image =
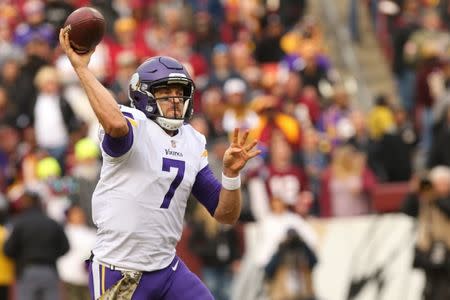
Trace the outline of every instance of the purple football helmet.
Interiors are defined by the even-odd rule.
[[[140,65],[132,76],[129,85],[129,98],[133,107],[141,111],[149,118],[153,120],[163,128],[169,130],[175,130],[182,126],[182,124],[191,118],[193,111],[193,95],[195,87],[193,82],[189,74],[182,64],[175,59],[165,56],[158,56],[148,59]],[[171,84],[179,84],[183,86],[183,97],[184,105],[182,118],[169,118],[165,117],[154,95],[154,89],[158,87],[170,85]]]

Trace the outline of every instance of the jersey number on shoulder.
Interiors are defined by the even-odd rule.
[[[176,190],[182,181],[184,176],[185,170],[185,163],[184,161],[167,158],[163,158],[162,170],[168,172],[170,172],[171,167],[172,168],[176,168],[177,169],[177,173],[174,179],[170,185],[169,189],[166,194],[165,193],[164,199],[160,207],[161,208],[167,209],[168,208]]]

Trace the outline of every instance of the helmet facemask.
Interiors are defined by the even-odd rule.
[[[154,98],[159,116],[156,117],[155,120],[161,127],[167,130],[173,131],[181,127],[183,123],[190,118],[186,118],[188,109],[192,110],[191,99],[192,90],[192,86],[186,81],[182,82],[174,82],[168,81],[167,84],[158,85],[153,88],[151,94],[155,96]],[[173,85],[177,85],[181,87],[183,91],[182,95],[176,96],[170,96],[156,97],[157,92],[155,91],[159,88],[169,88]],[[161,107],[164,102],[168,102],[170,106],[166,111],[166,113],[173,109],[173,116],[171,117],[166,116],[162,107]],[[181,115],[179,117],[178,107],[180,106],[178,102],[182,102]],[[179,99],[177,103],[175,99]]]
[[[192,107],[192,98],[194,90],[194,86],[192,81],[190,78],[180,77],[170,77],[151,82],[139,81],[139,74],[135,73],[130,81],[129,95],[132,106],[144,112],[148,118],[153,120],[164,129],[171,131],[175,131],[191,118],[193,110]],[[162,101],[171,101],[174,109],[175,110],[176,106],[174,98],[181,98],[183,102],[182,114],[180,118],[164,116],[164,113],[159,102]],[[183,96],[171,96],[156,98],[155,95],[155,90],[162,87],[168,87],[174,83],[183,87]],[[176,110],[173,115],[176,116]]]

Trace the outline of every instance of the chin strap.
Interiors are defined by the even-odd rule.
[[[156,120],[155,118],[156,123],[164,129],[171,131],[174,131],[180,128],[183,124],[184,120],[182,119],[170,119],[162,117],[156,117]]]
[[[159,116],[155,119],[156,123],[164,129],[171,131],[174,131],[178,129],[183,125],[184,121],[184,117],[186,113],[189,103],[190,100],[186,100],[184,104],[183,111],[183,119],[172,119]],[[157,101],[157,107],[161,115],[162,115],[162,110]]]

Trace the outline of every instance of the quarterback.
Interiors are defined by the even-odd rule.
[[[199,279],[186,266],[176,254],[175,247],[182,234],[184,215],[188,196],[192,193],[218,222],[232,224],[238,220],[241,207],[240,180],[239,173],[248,160],[260,153],[255,149],[256,141],[246,143],[248,132],[242,134],[236,129],[230,146],[224,154],[221,184],[213,175],[208,166],[205,137],[193,129],[187,122],[192,114],[194,83],[183,65],[173,58],[161,56],[151,58],[142,63],[131,77],[128,91],[132,108],[119,106],[111,94],[95,77],[87,67],[93,51],[82,55],[75,53],[70,46],[67,33],[62,29],[59,36],[61,47],[68,57],[89,99],[91,105],[101,125],[100,138],[103,161],[100,178],[92,198],[93,219],[98,229],[96,244],[89,262],[90,274],[90,287],[92,299],[213,299],[212,295]]]

